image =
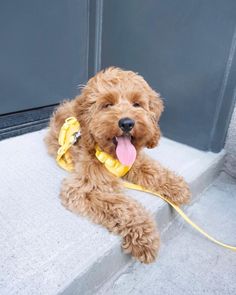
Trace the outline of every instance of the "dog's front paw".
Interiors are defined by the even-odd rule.
[[[179,206],[180,205],[188,204],[190,201],[190,194],[191,196],[190,190],[187,184],[182,180],[182,181],[171,187],[171,188],[166,195],[166,196],[170,201]]]
[[[125,253],[130,253],[130,254],[141,262],[147,264],[153,262],[157,256],[159,248],[159,236],[157,232],[147,228],[136,228],[124,237],[122,246],[124,250]]]

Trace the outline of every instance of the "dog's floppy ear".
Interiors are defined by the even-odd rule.
[[[82,91],[82,94],[78,96],[76,96],[75,101],[74,111],[78,120],[81,124],[85,126],[88,125],[90,117],[88,114],[89,114],[90,108],[93,103],[91,103],[91,101]]]
[[[159,121],[162,111],[163,113],[164,107],[163,102],[159,94],[156,92],[152,90],[149,96],[149,107],[150,111],[152,114],[151,118],[155,127],[154,129],[153,127],[153,133],[149,141],[146,146],[148,148],[153,148],[157,145],[161,135],[161,132],[159,127],[157,123]]]
[[[160,94],[152,90],[151,94],[149,96],[149,105],[150,111],[154,113],[155,115],[156,121],[159,121],[162,111],[163,113],[164,107],[163,102],[160,96]]]
[[[80,122],[81,120],[81,119],[86,109],[86,102],[85,98],[83,94],[76,96],[75,99],[75,112]]]

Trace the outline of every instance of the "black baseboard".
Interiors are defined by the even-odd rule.
[[[36,131],[46,127],[48,125],[49,119],[56,105],[50,105],[52,106],[43,107],[35,109],[3,115],[0,116],[0,140],[15,136],[21,135],[25,133]]]

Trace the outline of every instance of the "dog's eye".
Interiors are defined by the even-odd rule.
[[[111,103],[106,103],[108,104],[104,104],[103,107],[103,108],[107,108],[113,106],[113,104]]]
[[[133,107],[140,107],[142,106],[138,103],[133,103]]]

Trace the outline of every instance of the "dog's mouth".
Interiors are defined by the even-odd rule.
[[[120,162],[124,165],[128,166],[132,166],[136,158],[136,154],[137,154],[135,146],[132,143],[133,137],[129,134],[122,134],[124,135],[114,137],[113,140],[113,142],[116,146],[116,155]]]

